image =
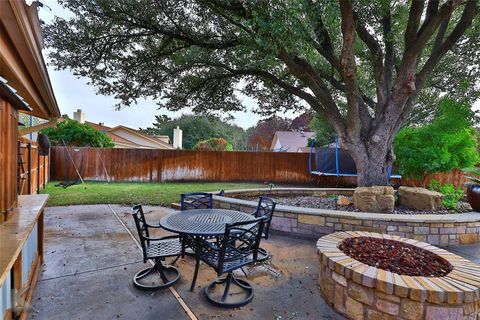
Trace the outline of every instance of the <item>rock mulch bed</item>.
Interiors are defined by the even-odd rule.
[[[361,212],[357,209],[352,204],[345,206],[337,205],[337,197],[333,196],[296,196],[286,197],[272,196],[278,204],[299,207],[303,207],[323,209],[336,210],[355,212]],[[396,204],[393,214],[447,214],[468,212],[472,211],[472,209],[468,202],[460,201],[457,210],[448,210],[446,209],[434,211],[422,210],[415,210]],[[246,200],[257,201],[259,197],[237,197]],[[346,197],[351,201],[353,201],[352,197]]]
[[[452,270],[452,266],[444,259],[427,250],[397,241],[367,237],[353,237],[346,239],[340,243],[339,248],[342,252],[355,259],[370,266],[389,271],[402,275],[415,276],[440,277],[448,274]]]

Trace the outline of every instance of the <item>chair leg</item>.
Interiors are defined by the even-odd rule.
[[[191,286],[190,291],[193,291],[195,286],[196,281],[199,269],[200,264],[200,260],[198,256],[196,256],[195,261],[196,259],[195,269],[193,278]]]
[[[172,265],[174,265],[179,259],[181,256],[182,258],[184,257],[180,255],[178,256],[177,256],[171,264]]]
[[[226,279],[224,292],[221,299],[222,302],[226,302],[225,301],[228,296],[229,291],[232,280],[232,272],[228,273],[228,274]]]
[[[230,271],[225,278],[221,279],[217,279],[212,282],[204,289],[204,293],[209,301],[218,306],[228,308],[234,308],[243,306],[249,303],[253,298],[254,294],[252,286],[247,282],[243,280],[235,278]],[[232,284],[234,284],[241,288],[246,294],[246,298],[242,300],[229,302],[229,291]],[[221,297],[219,298],[213,296],[210,292],[216,285],[220,285],[225,283],[225,288]]]
[[[248,274],[246,272],[243,268],[244,267],[240,267],[240,269],[243,273],[245,276],[246,277],[248,278]]]
[[[136,288],[143,290],[153,290],[160,289],[168,287],[172,285],[178,281],[180,277],[180,273],[178,269],[172,266],[163,266],[161,259],[156,259],[153,267],[143,269],[135,274],[133,279],[133,283]],[[159,275],[163,284],[152,285],[148,285],[140,282],[140,280],[151,274],[154,271],[158,272]],[[165,273],[166,269],[170,271],[174,274],[174,278],[171,280],[169,280]]]

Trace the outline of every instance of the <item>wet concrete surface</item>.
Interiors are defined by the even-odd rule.
[[[135,273],[146,266],[142,261],[141,253],[124,225],[136,237],[136,232],[129,208],[115,205],[91,205],[47,208],[45,212],[45,260],[33,299],[29,319],[190,319],[185,311],[169,289],[146,292],[134,288],[131,279]],[[266,319],[283,320],[306,319],[344,319],[327,305],[322,298],[318,285],[318,260],[315,247],[315,239],[303,239],[275,234],[261,244],[272,254],[268,263],[246,268],[249,275],[246,279],[242,273],[238,275],[252,284],[255,291],[254,300],[245,307],[234,309],[222,309],[208,303],[202,289],[216,277],[215,272],[205,264],[201,265],[196,287],[193,293],[189,291],[194,269],[194,259],[189,255],[176,263],[181,273],[181,279],[173,286],[198,319]],[[449,246],[445,249],[480,263],[480,246]],[[156,225],[161,217],[174,211],[167,208],[146,206],[144,209],[147,221]],[[151,236],[165,235],[169,232],[155,230]]]
[[[140,253],[135,243],[107,205],[96,205],[94,206],[58,207],[45,209],[45,259],[33,298],[29,315],[29,319],[178,319],[187,319],[186,314],[169,290],[156,291],[152,294],[134,289],[131,279],[136,272],[145,267]]]

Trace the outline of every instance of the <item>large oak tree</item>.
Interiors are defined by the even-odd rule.
[[[89,77],[100,93],[116,95],[122,105],[129,105],[140,97],[152,97],[171,110],[179,110],[188,107],[195,112],[234,111],[243,109],[236,90],[257,99],[260,111],[266,114],[287,109],[301,109],[308,106],[326,119],[335,130],[357,164],[359,185],[388,185],[387,169],[394,159],[392,148],[393,138],[424,94],[433,98],[445,93],[474,95],[476,82],[479,76],[479,43],[478,0],[355,0],[257,0],[60,0],[74,15],[68,19],[58,18],[45,29],[47,42],[52,48],[51,59],[58,68],[71,68],[76,75]]]

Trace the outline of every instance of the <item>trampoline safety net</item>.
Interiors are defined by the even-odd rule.
[[[336,175],[337,173],[341,175],[344,174],[349,174],[357,175],[357,170],[356,165],[353,159],[347,152],[348,151],[338,148],[338,173],[337,170],[336,148],[315,148],[316,156],[316,171],[322,172],[323,174],[327,174]]]

